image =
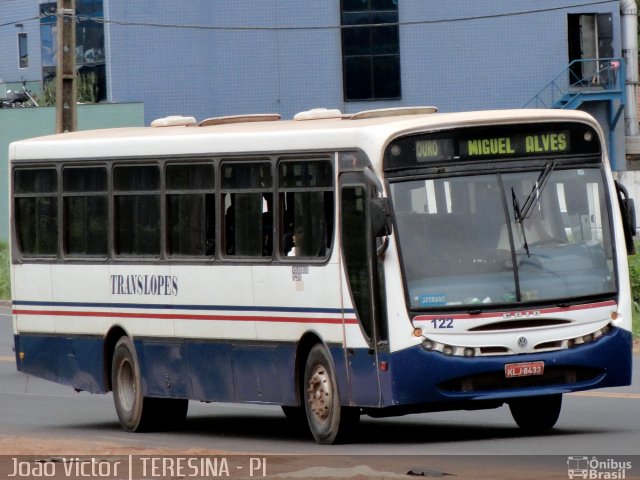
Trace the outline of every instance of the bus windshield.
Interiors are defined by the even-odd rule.
[[[401,181],[391,183],[397,230],[408,291],[409,307],[415,309],[449,306],[477,307],[484,305],[523,303],[556,300],[560,303],[574,298],[615,293],[615,281],[610,224],[602,172],[599,168],[561,168],[549,163],[536,170]]]

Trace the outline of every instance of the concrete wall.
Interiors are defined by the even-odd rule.
[[[41,45],[40,38],[39,5],[37,1],[22,1],[0,2],[0,21],[3,25],[0,29],[0,95],[4,96],[5,91],[4,82],[11,83],[17,83],[23,81],[41,80]],[[27,33],[29,64],[27,68],[20,68],[18,52],[18,33]]]
[[[517,3],[512,0],[398,0],[402,94],[396,101],[345,101],[343,96],[340,0],[236,0],[232,2],[221,0],[139,0],[133,1],[103,0],[108,102],[144,102],[146,123],[171,114],[192,115],[200,120],[213,116],[246,113],[278,113],[287,119],[300,111],[315,107],[338,108],[345,112],[410,105],[437,105],[442,112],[502,108],[520,108],[569,64],[567,15],[581,13],[608,13],[612,15],[614,55],[621,56],[619,2],[556,0]],[[0,78],[9,83],[40,76],[38,0],[0,2],[0,16],[7,25],[0,28]],[[21,21],[29,36],[30,68],[17,71],[17,29],[11,22]],[[615,169],[625,169],[623,132],[616,130],[615,141],[619,154],[613,163]],[[606,129],[606,114],[597,117]]]
[[[168,115],[192,115],[201,120],[208,117],[244,113],[278,113],[289,119],[299,111],[315,107],[337,108],[345,112],[413,105],[435,105],[443,112],[523,107],[569,64],[568,14],[607,13],[612,16],[614,56],[621,56],[619,2],[584,1],[577,6],[570,0],[541,0],[534,2],[514,2],[510,0],[446,0],[402,0],[398,2],[402,93],[401,99],[392,101],[345,101],[343,93],[340,0],[320,2],[316,0],[280,0],[250,1],[194,0],[178,4],[171,0],[138,0],[134,2],[104,0],[108,96],[111,101],[140,101],[145,103],[145,122]],[[613,137],[616,153],[611,165],[617,170],[626,170],[624,128],[617,128]],[[593,113],[608,133],[608,115],[606,102],[599,105],[587,104],[582,108]]]
[[[344,102],[343,95],[339,0],[319,2],[315,0],[279,0],[251,1],[193,0],[177,3],[171,0],[138,0],[134,2],[105,0],[105,17],[112,22],[105,25],[109,95],[111,101],[144,101],[147,121],[171,114],[190,114],[199,119],[226,114],[276,112],[288,118],[299,111],[318,106],[338,108],[346,112],[407,105],[436,105],[443,111],[521,107],[568,65],[568,13],[611,13],[614,26],[614,47],[616,55],[620,55],[619,2],[579,1],[580,7],[562,8],[576,3],[569,0],[541,0],[534,2],[514,2],[510,0],[399,0],[402,99],[395,101]],[[153,23],[192,26],[188,28],[148,26]],[[143,22],[146,26],[123,24],[117,22]]]
[[[8,147],[11,142],[27,138],[48,135],[55,133],[55,108],[51,107],[35,108],[0,109],[0,192],[4,192],[0,196],[0,241],[9,239]],[[128,104],[105,104],[83,105],[78,106],[78,128],[82,130],[128,126],[140,126],[144,124],[144,112],[143,105],[139,103],[132,103]]]

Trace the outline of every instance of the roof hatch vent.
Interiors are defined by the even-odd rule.
[[[183,116],[168,116],[166,117],[157,119],[151,122],[151,127],[159,127],[182,126],[194,126],[198,124],[195,118],[190,116],[189,117]]]
[[[414,107],[398,107],[361,111],[350,116],[350,120],[355,120],[371,118],[375,118],[408,115],[419,115],[435,113],[438,111],[437,107],[429,106],[418,106]]]
[[[293,118],[293,119],[297,121],[301,121],[323,119],[337,119],[342,118],[342,114],[340,110],[336,109],[318,108],[313,109],[297,113]]]
[[[278,114],[248,114],[246,115],[237,115],[217,117],[208,118],[200,122],[198,126],[210,126],[227,124],[255,122],[276,121],[280,120],[281,116]]]

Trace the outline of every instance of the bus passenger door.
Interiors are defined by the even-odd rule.
[[[354,313],[346,314],[345,335],[345,343],[350,389],[350,396],[353,404],[361,406],[379,406],[381,402],[381,394],[379,372],[379,357],[381,352],[387,345],[386,323],[383,306],[383,272],[377,252],[378,240],[374,236],[371,223],[371,202],[378,197],[379,187],[362,172],[345,172],[340,177],[340,188],[342,263],[347,283],[343,298],[344,308],[348,313],[352,305]],[[355,316],[357,322],[348,322]]]

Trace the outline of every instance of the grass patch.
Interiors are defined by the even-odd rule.
[[[10,260],[8,244],[5,242],[0,242],[0,300],[9,300],[11,297],[10,274]]]
[[[632,329],[634,338],[640,338],[640,253],[628,257],[631,289],[634,305],[632,309]],[[636,251],[640,252],[640,244],[636,243]]]

